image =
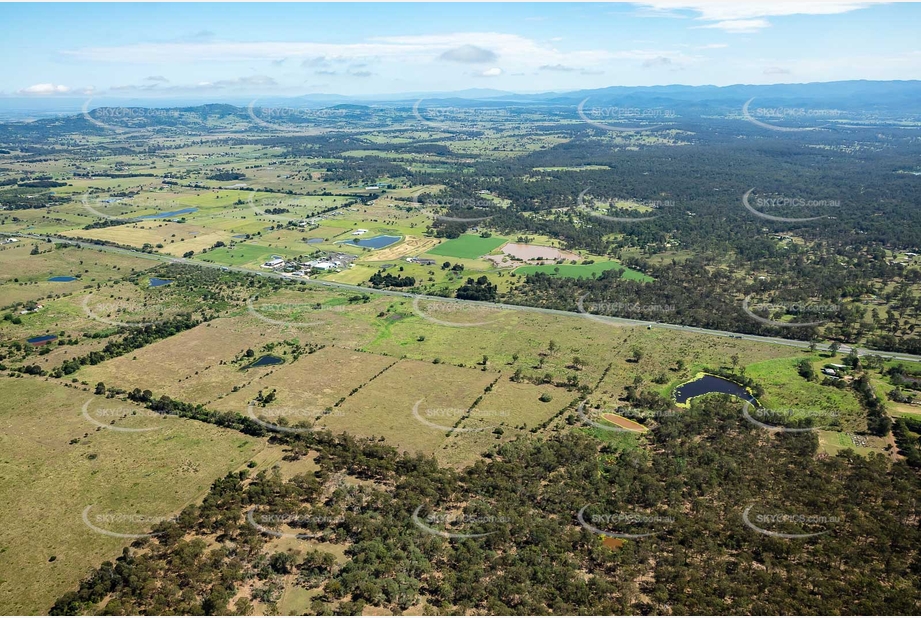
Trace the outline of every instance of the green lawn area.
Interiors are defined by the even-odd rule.
[[[879,438],[869,438],[868,441],[872,445],[866,447],[856,446],[853,441],[846,433],[820,430],[818,432],[819,446],[821,451],[833,456],[846,449],[850,449],[862,456],[866,456],[874,452],[882,452],[882,447],[872,448],[883,440]]]
[[[899,403],[886,399],[887,411],[892,417],[906,417],[921,421],[921,410],[918,408],[909,404]]]
[[[475,235],[465,234],[458,238],[449,240],[441,244],[426,253],[432,255],[462,258],[475,258],[486,254],[506,243],[508,239],[497,237],[484,238]]]
[[[914,412],[906,412],[898,410],[892,411],[892,416],[899,417],[905,417],[913,419],[921,422],[921,414]]]
[[[200,209],[209,209],[226,208],[232,206],[238,200],[248,201],[251,197],[263,196],[268,194],[254,194],[250,191],[230,190],[200,190],[193,194],[184,193],[175,200],[175,204],[181,204],[182,207],[197,207]],[[170,208],[170,210],[177,210],[181,208]],[[244,182],[242,181],[232,181],[235,182]]]
[[[531,266],[523,266],[513,271],[519,275],[523,275],[539,273],[545,273],[549,275],[573,278],[590,278],[597,275],[604,271],[614,269],[625,269],[621,278],[648,282],[654,279],[636,270],[627,268],[615,261],[606,261],[589,264],[551,264]]]
[[[801,357],[788,357],[746,365],[746,374],[764,387],[765,393],[760,399],[763,406],[769,409],[782,409],[807,410],[813,412],[822,411],[837,415],[838,426],[845,431],[860,431],[866,429],[866,417],[852,390],[825,386],[818,382],[810,382],[799,376],[796,364]],[[808,357],[819,374],[823,365],[829,359],[816,356]],[[833,425],[836,417],[830,416],[826,418],[816,416],[816,425]]]
[[[287,249],[278,247],[270,248],[252,244],[241,244],[232,248],[226,247],[215,249],[201,255],[198,259],[233,266],[238,266],[256,262],[265,262],[273,255],[277,255],[294,257],[298,253]],[[305,246],[304,254],[309,252]]]
[[[617,451],[635,452],[640,450],[639,437],[640,434],[634,432],[610,431],[594,427],[584,427],[576,429],[581,433],[585,434],[603,442],[609,447]],[[598,424],[605,425],[611,424],[601,420]]]

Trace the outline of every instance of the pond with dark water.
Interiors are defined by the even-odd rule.
[[[27,339],[27,342],[32,345],[38,345],[46,343],[53,340],[57,339],[57,335],[50,334],[46,335],[38,336]]]
[[[742,386],[736,383],[717,376],[707,374],[701,377],[676,387],[674,394],[677,403],[685,404],[692,398],[713,393],[719,393],[732,395],[753,403],[757,403],[756,399]]]
[[[272,355],[264,355],[246,367],[247,368],[253,368],[265,366],[279,365],[284,363],[284,359],[280,357]]]
[[[381,235],[380,235],[369,238],[359,238],[346,241],[342,241],[337,244],[346,244],[362,248],[380,249],[395,243],[399,241],[401,237],[397,236]]]
[[[192,207],[194,208],[187,208],[179,210],[162,213],[159,213],[148,215],[141,216],[137,219],[147,220],[152,219],[169,218],[177,216],[182,215],[193,213],[199,209]]]

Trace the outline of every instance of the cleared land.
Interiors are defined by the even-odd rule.
[[[443,443],[436,456],[443,463],[457,467],[468,465],[476,460],[477,456],[502,443],[529,434],[530,430],[551,419],[571,403],[575,395],[562,388],[550,385],[511,382],[505,373],[474,409],[459,427],[465,431],[452,433],[450,438]],[[549,395],[550,401],[541,401],[541,395]]]
[[[149,245],[153,246],[162,245],[161,252],[172,255],[180,256],[191,250],[197,253],[212,246],[219,241],[230,242],[231,233],[187,223],[163,222],[158,221],[150,223],[134,223],[105,228],[62,232],[62,236],[98,239],[139,248]]]
[[[256,268],[276,255],[287,256],[293,256],[289,251],[283,248],[272,248],[248,242],[228,247],[223,247],[212,250],[198,258],[203,260],[231,266],[239,266],[250,265]]]
[[[156,518],[170,518],[206,493],[213,480],[243,465],[264,446],[265,441],[203,423],[172,417],[151,417],[135,406],[139,414],[122,419],[122,412],[130,406],[58,384],[21,379],[0,378],[0,397],[5,404],[0,411],[0,516],[4,524],[0,529],[0,612],[10,615],[44,613],[61,594],[76,587],[90,569],[118,555],[132,540],[96,533],[83,523],[82,515],[87,506],[93,506],[88,516],[92,524],[123,534],[147,534]],[[126,429],[154,427],[152,431],[125,432],[105,429],[84,418],[80,409],[87,401],[90,416]]]
[[[851,389],[841,389],[825,386],[818,382],[809,382],[798,374],[796,364],[801,357],[777,359],[751,364],[746,367],[746,373],[764,387],[765,393],[760,402],[765,408],[779,410],[790,410],[794,418],[812,415],[816,426],[839,429],[846,431],[866,431],[866,414]],[[807,357],[814,366],[817,373],[821,373],[821,366],[830,359],[817,356]]]
[[[333,431],[343,431],[362,436],[381,436],[389,444],[410,452],[436,453],[447,439],[445,427],[451,427],[458,422],[490,383],[498,377],[496,373],[411,360],[402,360],[352,395],[338,409],[343,415],[329,415],[323,424]],[[414,406],[418,403],[418,414],[414,414]],[[472,452],[470,457],[474,459],[478,453]]]
[[[632,431],[639,432],[643,432],[648,429],[643,425],[619,415],[611,413],[606,413],[602,415],[603,419],[608,421],[619,427]]]
[[[123,277],[131,273],[145,270],[152,266],[150,260],[74,247],[57,247],[50,243],[28,242],[24,239],[19,242],[5,245],[0,250],[0,307],[19,302],[35,301],[54,296],[67,294],[82,290],[84,286]],[[61,276],[75,276],[75,281],[54,282],[47,279]],[[41,252],[35,256],[30,253],[36,244]]]
[[[484,255],[503,245],[508,239],[496,237],[483,238],[479,236],[468,234],[464,234],[458,238],[449,240],[428,251],[429,255],[463,258],[476,258]]]
[[[272,406],[258,409],[259,414],[273,415],[273,409],[316,411],[320,412],[333,405],[353,389],[362,385],[396,360],[391,358],[329,346],[313,354],[303,355],[297,360],[275,368],[263,378],[222,399],[215,407],[230,411],[243,411],[251,400],[262,390],[266,392],[276,389],[276,398]]]
[[[131,354],[118,357],[100,364],[83,368],[76,375],[92,385],[99,381],[130,390],[134,388],[149,389],[158,395],[166,394],[183,401],[206,404],[230,393],[235,386],[242,387],[254,380],[255,376],[273,370],[267,367],[241,372],[239,366],[228,364],[233,358],[250,348],[255,349],[273,340],[256,325],[243,320],[235,319],[203,324],[175,336],[155,342]]]
[[[512,243],[508,243],[502,247],[502,253],[508,256],[527,261],[578,260],[582,258],[578,254],[553,247],[532,244]]]
[[[819,430],[819,447],[822,452],[831,456],[835,455],[839,452],[846,449],[850,449],[863,456],[867,456],[871,453],[881,453],[887,444],[886,439],[872,436],[859,436],[860,444],[856,444],[852,435],[844,432],[840,432]]]
[[[575,278],[593,278],[608,270],[618,269],[623,271],[622,278],[631,280],[644,281],[650,281],[654,279],[638,271],[628,268],[617,262],[610,261],[587,264],[548,264],[523,266],[514,270],[517,275],[525,275],[543,273],[552,276]]]
[[[409,236],[404,238],[403,242],[391,247],[387,247],[377,251],[374,255],[374,259],[378,261],[388,261],[410,256],[415,256],[425,252],[429,252],[440,243],[439,239],[433,238],[422,238]]]

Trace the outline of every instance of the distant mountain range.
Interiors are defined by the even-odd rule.
[[[646,87],[614,86],[598,89],[524,94],[491,89],[472,89],[449,92],[419,92],[358,96],[331,94],[309,94],[293,97],[264,96],[254,101],[257,107],[280,107],[300,109],[315,109],[347,104],[386,107],[407,107],[419,102],[421,106],[488,107],[574,107],[585,101],[585,107],[610,106],[641,108],[672,109],[678,113],[705,114],[739,110],[744,103],[753,97],[758,100],[752,106],[812,109],[833,109],[851,112],[910,115],[921,114],[921,81],[881,81],[856,80],[850,81],[795,84],[711,86],[663,85]],[[7,121],[44,118],[79,113],[86,102],[85,98],[46,98],[0,97],[0,120]],[[205,101],[201,98],[119,98],[103,96],[91,99],[88,107],[127,107],[170,108],[198,106]],[[223,96],[208,100],[246,108],[254,100],[250,97]]]
[[[312,107],[341,103],[362,103],[368,105],[400,106],[413,104],[421,99],[423,105],[454,104],[475,106],[488,105],[511,105],[574,106],[588,98],[591,105],[657,106],[666,108],[671,101],[684,107],[690,104],[720,108],[729,107],[737,108],[753,97],[759,99],[758,105],[769,103],[801,106],[807,108],[832,108],[851,110],[888,110],[921,109],[921,81],[879,81],[855,80],[848,81],[796,84],[709,86],[668,85],[643,87],[615,86],[597,89],[524,94],[490,89],[474,89],[451,92],[421,92],[384,95],[352,96],[329,94],[313,94],[290,98],[265,97],[256,103],[260,106]]]

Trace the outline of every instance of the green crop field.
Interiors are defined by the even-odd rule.
[[[254,244],[247,243],[236,245],[232,247],[223,247],[211,250],[204,254],[198,259],[233,266],[238,266],[246,264],[261,264],[268,260],[274,255],[297,255],[290,250],[276,247],[270,248]]]
[[[769,409],[791,409],[794,417],[809,414],[815,415],[815,425],[832,426],[847,431],[866,430],[865,414],[852,390],[824,386],[819,382],[810,382],[798,375],[796,364],[800,358],[808,358],[820,373],[822,363],[828,361],[817,356],[805,356],[799,357],[775,359],[751,364],[746,367],[746,374],[764,387],[765,393],[761,400],[762,405]],[[829,417],[819,417],[820,411],[829,413]]]
[[[476,258],[489,253],[507,242],[507,239],[498,237],[483,238],[479,236],[465,234],[458,238],[449,240],[428,251],[429,255],[463,258]]]

